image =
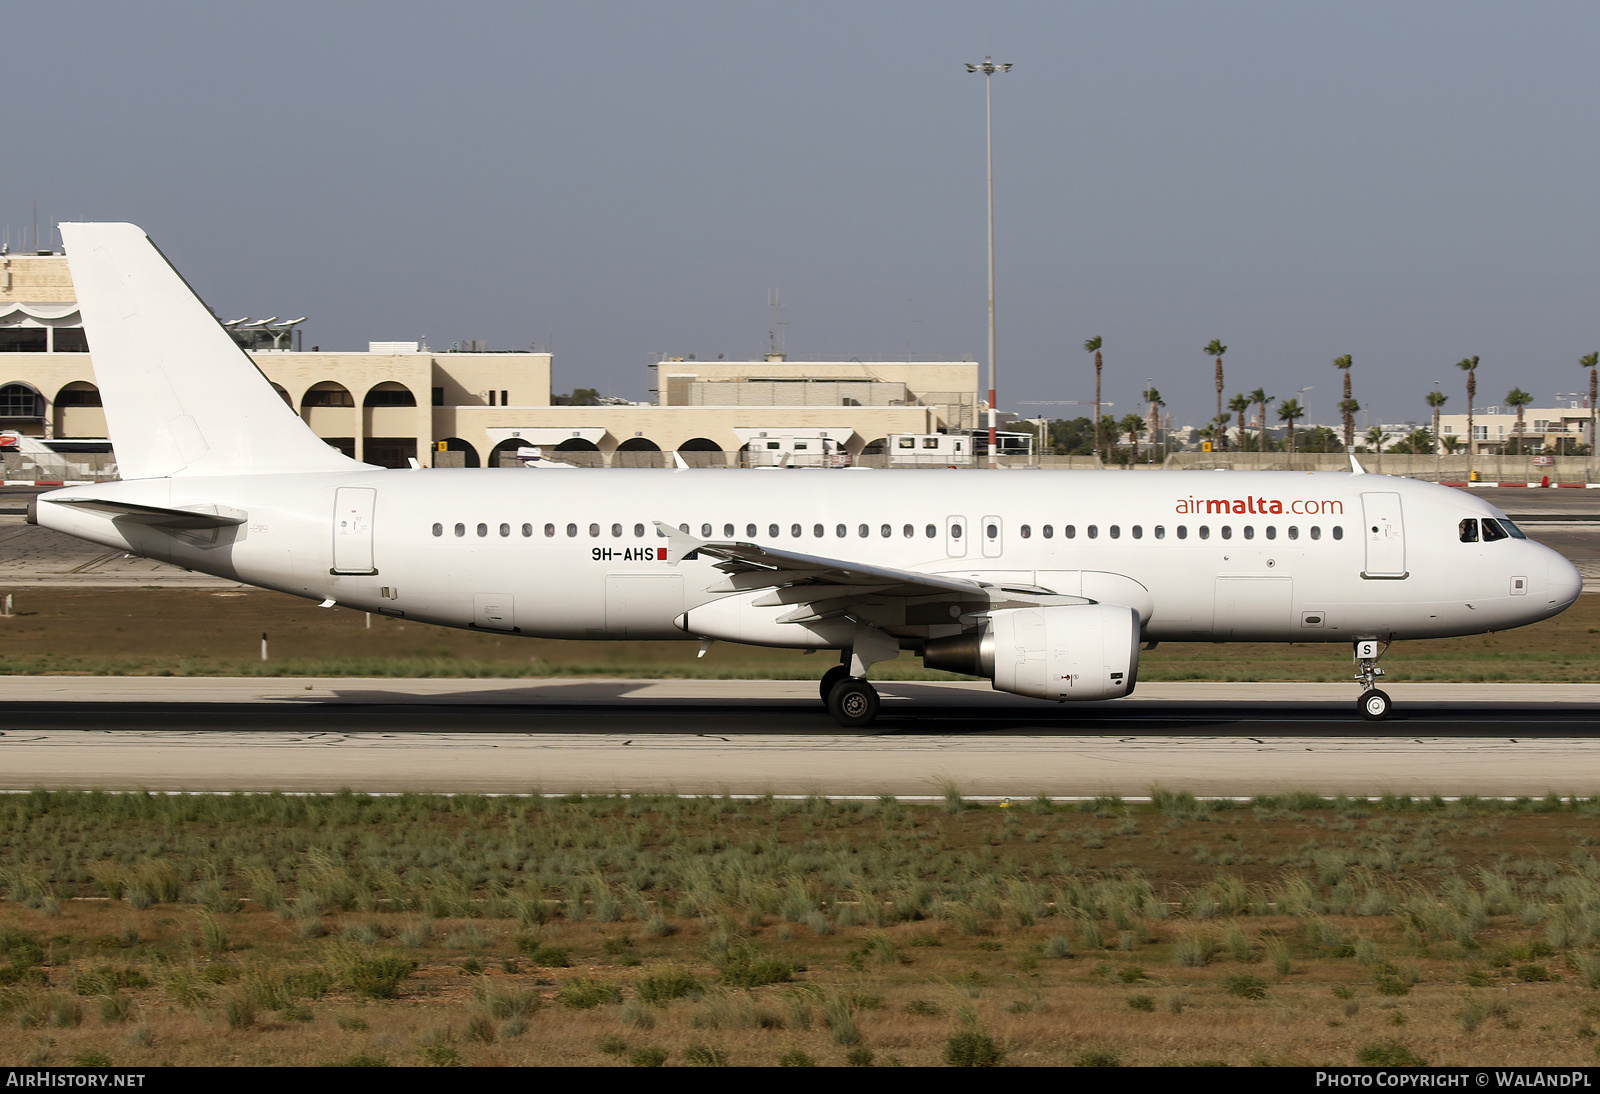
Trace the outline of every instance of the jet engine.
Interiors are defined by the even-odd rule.
[[[980,627],[961,635],[927,641],[923,659],[926,666],[990,679],[997,690],[1058,702],[1109,699],[1131,694],[1136,681],[1140,643],[1140,618],[1134,609],[1119,605],[1093,603],[1004,609],[989,613]]]

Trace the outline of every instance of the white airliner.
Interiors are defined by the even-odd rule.
[[[1556,615],[1581,593],[1576,569],[1475,496],[1432,484],[1358,473],[791,471],[762,475],[710,470],[623,470],[577,475],[523,475],[476,469],[382,469],[351,460],[322,442],[280,397],[139,228],[128,224],[61,224],[122,481],[50,491],[31,506],[31,521],[108,547],[314,600],[454,627],[550,638],[712,640],[841,652],[821,681],[825,705],[843,726],[867,725],[879,708],[868,670],[910,648],[931,666],[990,679],[996,689],[1055,702],[1117,698],[1134,690],[1141,646],[1161,642],[1290,641],[1352,644],[1365,718],[1388,716],[1377,660],[1391,641],[1500,631]]]

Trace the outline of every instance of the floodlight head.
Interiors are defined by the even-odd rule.
[[[970,63],[965,65],[966,69],[969,73],[975,73],[979,70],[978,66]]]

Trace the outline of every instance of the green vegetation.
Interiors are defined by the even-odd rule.
[[[947,803],[611,796],[171,795],[36,792],[0,797],[0,1051],[37,1064],[109,1059],[112,1066],[222,1062],[353,1066],[523,1064],[748,1066],[1294,1064],[1516,1062],[1576,1066],[1592,1061],[1600,1018],[1600,856],[1593,853],[1600,799],[1321,798],[1301,791],[1231,803],[1165,790],[1144,804],[1108,797],[1081,803],[980,804],[949,787]]]

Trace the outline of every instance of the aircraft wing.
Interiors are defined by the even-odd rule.
[[[860,563],[738,541],[706,541],[660,521],[655,524],[668,538],[670,556],[677,559],[712,558],[727,577],[708,586],[706,592],[742,592],[770,590],[751,602],[753,607],[795,605],[781,622],[807,623],[844,615],[889,628],[934,624],[948,624],[966,614],[1010,607],[1090,603],[1083,597],[1058,595],[1044,589],[1001,587],[963,578]]]
[[[859,587],[880,595],[921,596],[943,592],[981,598],[983,586],[971,580],[847,561],[738,541],[706,541],[659,521],[656,525],[668,538],[671,556],[684,560],[701,556],[718,559],[717,568],[729,574],[733,588],[749,589],[794,585],[799,583]]]

